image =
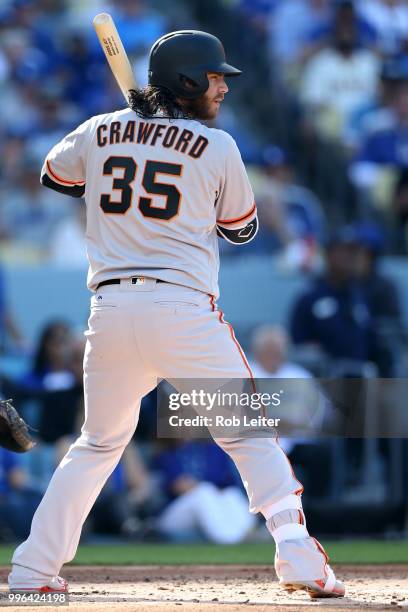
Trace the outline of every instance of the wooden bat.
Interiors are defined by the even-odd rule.
[[[127,102],[128,102],[128,93],[130,89],[136,89],[137,87],[133,71],[114,22],[110,14],[106,13],[99,13],[93,20],[93,24],[97,35],[113,74]]]

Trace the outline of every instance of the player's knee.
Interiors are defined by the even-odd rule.
[[[83,431],[81,435],[73,445],[79,449],[85,449],[96,453],[113,452],[117,451],[118,452],[123,451],[129,441],[129,436],[123,436],[100,434],[89,434]]]
[[[236,442],[236,439],[232,438],[214,438],[214,440],[219,447],[223,448],[223,449],[234,445],[234,442]]]
[[[214,438],[214,440],[218,446],[223,449],[226,453],[230,455],[233,454],[236,449],[242,445],[243,440],[240,438]]]

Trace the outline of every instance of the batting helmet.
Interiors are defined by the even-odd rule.
[[[155,42],[151,49],[149,59],[149,85],[168,88],[175,96],[191,100],[196,99],[206,92],[209,86],[207,72],[221,73],[227,76],[237,76],[241,74],[240,70],[226,63],[225,51],[220,40],[209,33],[193,30],[183,30],[169,33],[163,36]]]

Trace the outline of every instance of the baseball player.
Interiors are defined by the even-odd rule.
[[[179,31],[166,34],[155,43],[150,51],[149,84],[146,89],[134,91],[127,109],[90,118],[55,146],[45,160],[41,178],[43,185],[73,197],[85,197],[87,212],[86,240],[89,263],[88,286],[93,293],[84,359],[85,420],[81,434],[58,466],[33,520],[30,537],[15,550],[9,581],[10,590],[67,591],[67,582],[58,575],[62,565],[75,557],[83,523],[104,484],[118,462],[137,425],[140,400],[156,386],[158,379],[227,379],[252,377],[249,365],[233,331],[217,307],[219,265],[217,235],[238,246],[253,240],[258,225],[253,194],[237,145],[227,133],[207,127],[200,121],[215,118],[228,90],[226,79],[242,73],[227,63],[221,41],[201,31]],[[252,513],[262,513],[276,544],[275,566],[281,585],[287,590],[305,589],[313,597],[344,596],[344,587],[327,564],[328,558],[320,544],[308,534],[301,502],[302,486],[295,477],[286,456],[273,438],[233,438],[216,440],[236,464],[246,488]]]

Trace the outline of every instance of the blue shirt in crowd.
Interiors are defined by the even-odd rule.
[[[240,481],[239,476],[229,457],[213,441],[199,441],[195,440],[184,443],[177,447],[164,451],[157,456],[154,463],[154,468],[159,471],[162,479],[163,486],[167,494],[173,497],[171,489],[173,483],[181,476],[188,476],[200,482],[204,481],[209,482],[221,488],[234,485],[239,485]]]
[[[341,358],[362,361],[370,360],[373,348],[371,318],[367,301],[361,288],[357,285],[351,283],[340,289],[332,287],[326,279],[322,278],[315,281],[311,289],[301,296],[295,304],[291,320],[291,334],[295,344],[310,343],[318,344],[325,352],[334,358]]]
[[[370,162],[383,165],[391,165],[399,167],[408,167],[408,126],[396,126],[392,128],[376,131],[364,142],[357,161]]]

